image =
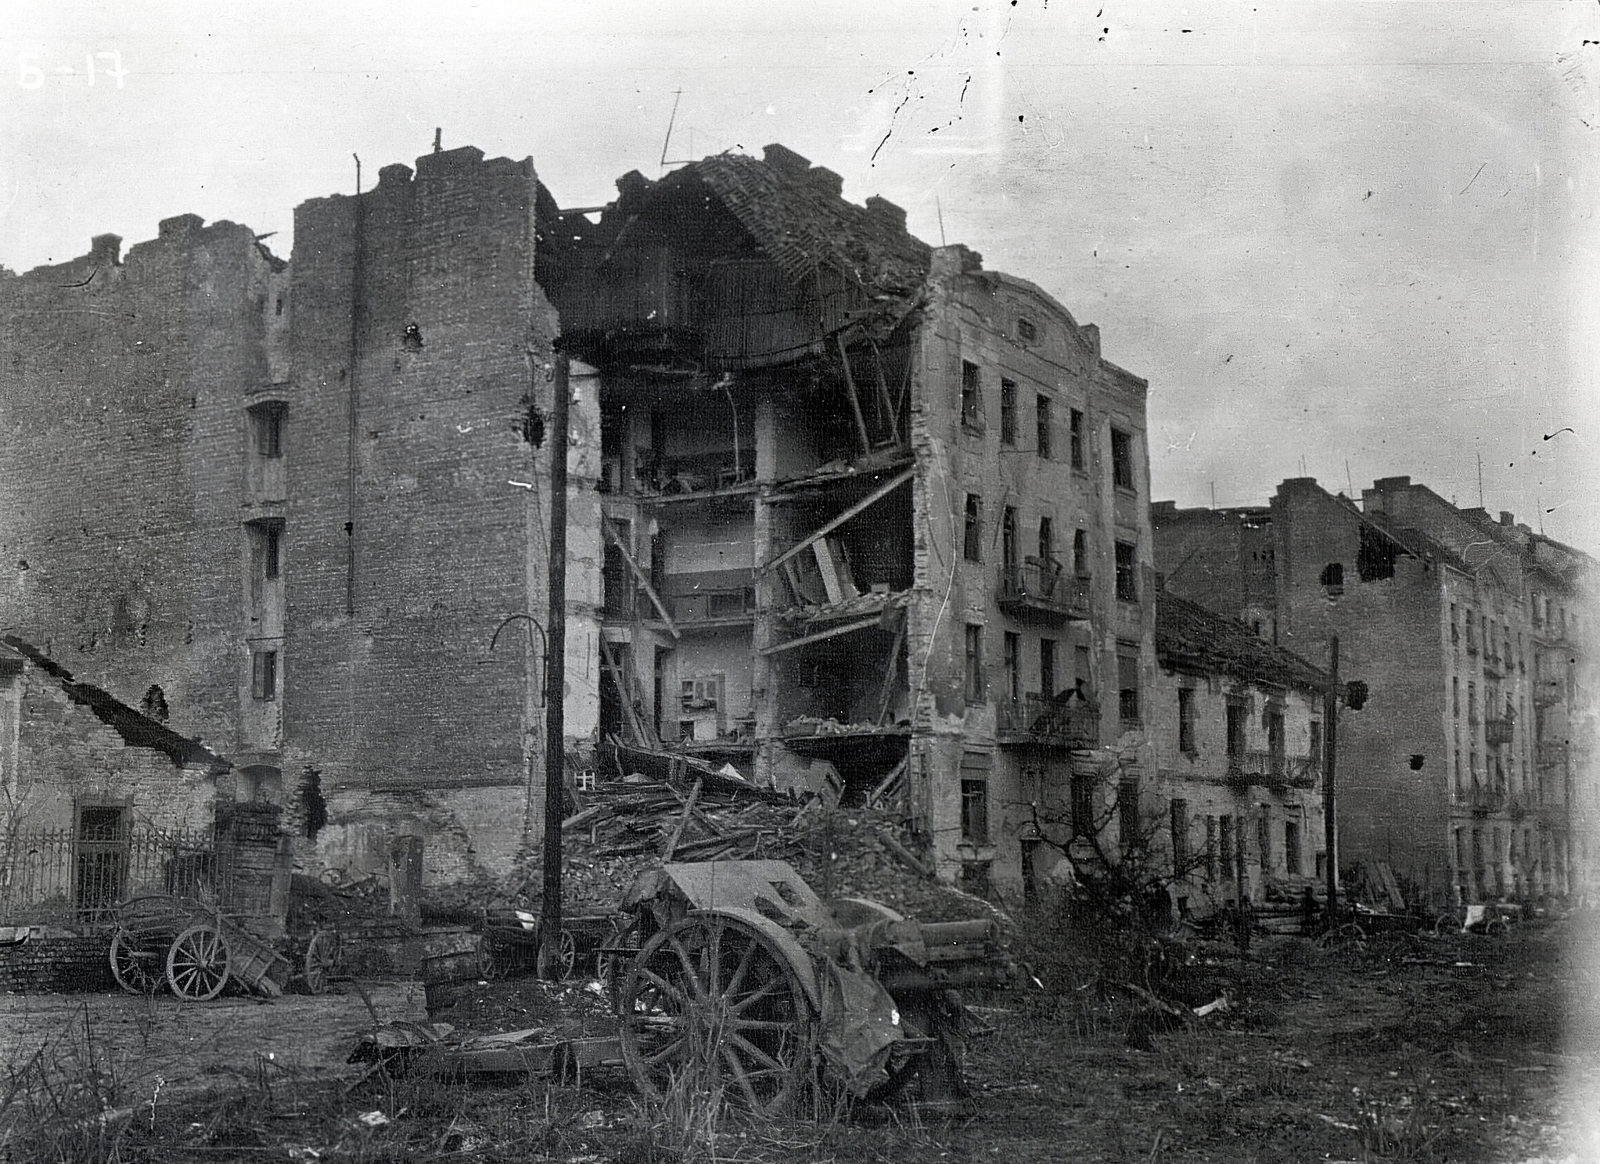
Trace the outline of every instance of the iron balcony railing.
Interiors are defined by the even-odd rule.
[[[1017,615],[1035,614],[1085,620],[1090,614],[1090,578],[1086,575],[1069,575],[1055,559],[1029,557],[1023,563],[1011,563],[1001,566],[999,582],[999,604],[1005,612]]]
[[[1020,700],[1000,701],[997,705],[997,737],[1002,744],[1031,744],[1072,750],[1093,749],[1099,746],[1100,709],[1096,702],[1074,698],[1067,700],[1060,696],[1050,699],[1031,693]]]
[[[1318,759],[1310,755],[1296,756],[1270,751],[1247,751],[1228,755],[1228,781],[1240,787],[1259,786],[1278,789],[1295,788],[1308,788],[1314,785],[1318,767]]]

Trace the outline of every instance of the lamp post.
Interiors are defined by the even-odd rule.
[[[550,522],[548,578],[548,638],[545,677],[546,720],[543,873],[538,971],[540,978],[559,977],[562,915],[562,812],[564,785],[564,707],[568,416],[569,412],[569,356],[558,352],[555,359],[550,429],[546,439],[550,453]]]

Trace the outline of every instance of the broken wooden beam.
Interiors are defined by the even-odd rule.
[[[681,634],[670,615],[663,601],[650,583],[647,575],[635,560],[608,516],[602,513],[602,525],[604,533],[618,549],[640,587],[645,591],[673,638],[680,638]]]
[[[882,621],[879,616],[875,615],[836,627],[782,643],[760,649],[759,654],[768,656],[868,628],[881,626]]]
[[[874,490],[864,498],[781,554],[760,567],[758,572],[764,574],[786,562],[814,543],[892,492],[901,485],[911,480],[914,474],[914,468],[908,468]]]

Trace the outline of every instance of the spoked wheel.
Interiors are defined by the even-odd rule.
[[[220,994],[228,979],[230,958],[226,942],[221,932],[211,924],[199,923],[183,931],[172,943],[166,959],[167,978],[173,993],[186,1000],[203,1001],[214,998]]]
[[[1443,914],[1436,919],[1434,930],[1436,936],[1456,935],[1463,932],[1463,924],[1460,918],[1450,914]]]
[[[560,933],[559,950],[555,968],[557,980],[565,981],[571,977],[575,969],[577,957],[576,939],[571,932],[563,928]]]
[[[1486,922],[1484,929],[1485,935],[1500,937],[1505,937],[1509,935],[1510,923],[1508,919],[1502,916],[1496,916]]]
[[[1364,946],[1367,935],[1359,923],[1347,922],[1318,936],[1315,943],[1320,948],[1327,948],[1357,946]]]
[[[340,938],[336,931],[318,930],[313,935],[307,946],[303,960],[305,985],[310,994],[317,995],[324,993],[338,965],[340,954]]]
[[[124,991],[134,994],[152,994],[162,983],[160,953],[140,943],[129,933],[119,929],[113,936],[110,948],[110,965],[114,979]]]
[[[763,934],[742,922],[726,918],[693,915],[674,924],[648,941],[628,969],[619,1001],[621,1049],[630,1073],[641,1092],[660,1099],[674,1083],[703,1093],[721,1094],[759,1114],[775,1114],[792,1103],[810,1074],[813,1057],[811,1010],[794,966]]]

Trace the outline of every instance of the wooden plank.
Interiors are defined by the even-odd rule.
[[[875,615],[863,619],[787,642],[761,649],[759,653],[764,656],[768,656],[864,629],[881,625],[881,619]]]
[[[839,605],[856,596],[852,592],[847,594],[841,579],[839,566],[835,561],[831,538],[822,538],[813,544],[812,549],[819,568],[829,604]]]
[[[842,334],[835,337],[841,360],[849,399],[861,442],[863,452],[871,452],[870,436],[865,422]]]
[[[907,468],[867,496],[778,556],[760,567],[759,572],[763,574],[781,565],[883,498],[913,477],[914,468]]]
[[[880,706],[875,722],[875,726],[882,726],[891,704],[898,675],[898,655],[906,636],[907,618],[901,616],[894,640],[888,652],[888,660],[880,693]]]
[[[703,779],[697,778],[677,822],[663,848],[661,857],[665,861],[671,861],[685,829],[694,811],[694,807],[702,789]]]
[[[902,758],[895,766],[868,794],[866,798],[866,805],[870,808],[877,807],[887,795],[898,792],[899,786],[907,767],[907,758]]]
[[[638,583],[650,599],[673,638],[682,637],[663,602],[650,583],[647,575],[638,564],[620,537],[609,517],[602,513],[602,524],[605,534],[619,550]]]

